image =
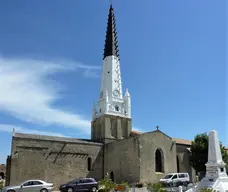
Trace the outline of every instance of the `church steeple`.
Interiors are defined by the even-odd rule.
[[[118,57],[118,45],[116,31],[116,27],[113,7],[110,4],[108,19],[106,38],[105,44],[104,55],[102,70],[101,78],[100,95],[96,112],[93,112],[93,119],[102,115],[107,114],[115,116],[120,116],[128,118],[131,118],[131,100],[130,95],[127,91],[125,96],[123,98],[122,85],[121,75],[120,68],[120,61]]]
[[[131,116],[131,98],[129,93],[127,90],[125,96],[123,96],[122,87],[122,82],[121,78],[120,65],[118,45],[116,27],[114,12],[112,5],[110,5],[108,19],[104,51],[101,77],[101,81],[99,99],[97,104],[93,108],[93,119],[91,123],[91,139],[94,141],[100,141],[105,143],[110,142],[117,139],[123,139],[128,138],[132,129]]]
[[[114,10],[112,6],[113,5],[110,5],[108,19],[106,34],[106,37],[104,51],[103,59],[108,56],[115,56],[119,58],[118,40],[117,39],[116,23],[115,19]]]

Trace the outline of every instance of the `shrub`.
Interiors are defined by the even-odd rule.
[[[167,190],[163,189],[162,188],[162,184],[160,183],[153,183],[155,184],[151,183],[147,183],[147,188],[149,191],[156,192],[169,192]]]
[[[102,188],[97,191],[99,192],[105,192],[105,189]]]
[[[0,191],[3,189],[4,185],[3,180],[0,180]]]
[[[213,192],[214,190],[210,188],[203,188],[199,191],[202,192]]]
[[[108,178],[104,178],[103,180],[99,181],[99,190],[97,191],[102,192],[109,192],[116,187],[116,184],[112,182],[112,180]]]
[[[129,183],[127,182],[121,182],[120,186],[121,185],[122,185],[128,188],[130,187]]]

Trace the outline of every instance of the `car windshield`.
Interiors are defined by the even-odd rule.
[[[78,181],[78,179],[76,179],[69,182],[70,183],[77,183]]]
[[[20,186],[25,184],[29,182],[27,181],[22,183],[21,182]]]
[[[162,179],[169,179],[174,175],[170,174],[168,175],[167,175]]]

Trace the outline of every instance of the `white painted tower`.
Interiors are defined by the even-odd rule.
[[[101,78],[101,82],[100,93],[98,103],[93,106],[93,120],[100,116],[104,114],[119,116],[131,118],[131,98],[128,89],[123,97],[122,85],[120,66],[119,54],[116,28],[114,12],[112,6],[110,6],[109,12],[105,44],[103,62]]]

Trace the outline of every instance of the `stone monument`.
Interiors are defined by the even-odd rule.
[[[223,160],[220,147],[220,143],[218,138],[218,134],[216,131],[212,130],[209,134],[208,154],[208,161],[206,164],[206,174],[204,178],[198,183],[198,185],[186,191],[189,192],[200,192],[200,190],[205,188],[212,189],[216,192],[228,192],[228,177],[226,171],[226,165]]]

